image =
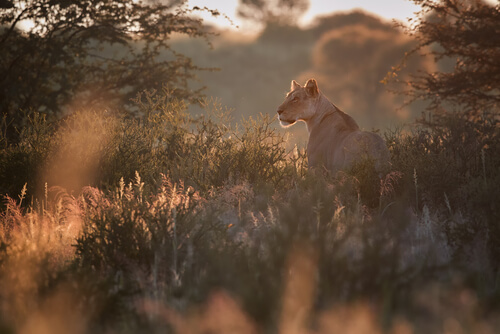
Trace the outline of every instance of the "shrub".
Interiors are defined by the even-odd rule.
[[[500,186],[494,171],[499,170],[500,161],[495,153],[500,149],[500,134],[498,125],[494,118],[483,115],[471,120],[468,115],[454,114],[441,114],[435,116],[436,121],[423,119],[418,127],[405,134],[400,131],[388,133],[386,138],[392,157],[393,167],[403,173],[402,191],[418,212],[425,206],[430,207],[438,213],[441,225],[446,231],[449,243],[455,249],[457,258],[470,264],[474,261],[470,257],[472,249],[476,249],[477,235],[487,235],[487,240],[489,257],[494,273],[498,270],[498,253],[495,240],[499,239],[498,230],[493,222],[498,215],[498,207],[494,191]]]
[[[167,92],[141,94],[136,101],[142,116],[134,119],[98,112],[73,114],[55,125],[40,118],[23,133],[24,142],[4,148],[3,155],[24,152],[27,161],[42,161],[42,171],[51,170],[56,177],[66,171],[55,163],[66,161],[71,168],[89,164],[90,185],[72,193],[43,183],[39,192],[24,187],[18,201],[7,196],[0,218],[0,283],[13,288],[2,292],[1,326],[13,331],[30,331],[42,318],[47,328],[70,328],[71,321],[96,332],[168,331],[171,326],[182,332],[182,321],[215,331],[222,330],[214,321],[216,310],[226,310],[252,328],[289,330],[296,325],[301,331],[335,318],[337,308],[358,303],[369,306],[372,327],[390,330],[394,318],[403,317],[416,322],[414,312],[432,310],[433,305],[421,305],[419,293],[436,283],[448,294],[469,289],[478,296],[478,305],[495,311],[498,295],[496,285],[497,229],[498,157],[493,153],[498,147],[497,128],[476,122],[472,124],[454,119],[451,127],[420,127],[407,132],[395,131],[386,135],[392,156],[393,170],[381,179],[373,171],[373,162],[366,161],[336,175],[326,177],[306,172],[304,151],[286,152],[283,137],[275,133],[269,118],[249,119],[240,128],[230,126],[227,112],[216,103],[207,106],[205,115],[193,116],[187,113],[184,105],[170,98]],[[423,317],[437,322],[429,327],[443,329],[440,319],[457,314],[433,311]],[[454,150],[466,138],[477,143]],[[4,170],[12,170],[15,159],[8,159]],[[453,310],[453,301],[439,302]],[[462,279],[457,288],[447,286]],[[50,316],[61,311],[62,317]]]
[[[210,250],[217,252],[220,246],[225,246],[225,228],[215,220],[209,210],[201,210],[200,205],[203,201],[193,189],[180,183],[174,184],[164,176],[156,191],[146,192],[141,177],[137,173],[135,182],[125,186],[122,179],[119,189],[107,195],[94,188],[87,188],[83,195],[85,210],[83,232],[76,242],[76,258],[80,266],[91,268],[104,276],[112,275],[118,280],[114,282],[123,290],[141,291],[151,298],[165,298],[172,295],[196,295],[197,289],[189,289],[192,283],[202,279],[204,269],[207,264],[204,260]]]
[[[245,121],[241,130],[229,125],[229,112],[216,103],[206,105],[206,115],[190,116],[184,103],[170,99],[168,91],[158,92],[145,92],[137,97],[136,101],[141,117],[134,119],[107,112],[92,111],[75,113],[56,123],[49,123],[41,114],[34,114],[31,125],[21,132],[21,143],[6,146],[0,151],[2,183],[0,190],[14,197],[26,181],[33,187],[36,196],[41,196],[44,184],[59,185],[71,191],[77,192],[85,185],[112,187],[122,176],[126,180],[133,180],[135,172],[139,172],[147,184],[155,184],[160,172],[176,180],[181,180],[205,193],[211,189],[229,183],[250,182],[263,185],[286,186],[297,173],[303,174],[303,164],[297,161],[304,158],[300,155],[293,164],[288,160],[284,145],[284,137],[271,126],[272,121],[267,115]],[[28,177],[21,177],[20,169]]]

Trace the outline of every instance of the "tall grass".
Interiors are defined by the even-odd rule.
[[[253,333],[264,332],[299,333],[364,332],[422,333],[467,331],[488,333],[496,330],[498,309],[498,271],[495,260],[497,231],[494,222],[498,209],[491,195],[500,187],[494,173],[499,163],[491,150],[498,143],[490,137],[487,147],[471,147],[479,162],[461,161],[451,150],[455,147],[453,133],[444,135],[433,129],[386,133],[394,169],[381,179],[373,171],[369,161],[336,175],[307,174],[304,150],[287,151],[284,137],[274,131],[270,117],[249,119],[236,128],[228,124],[229,113],[216,102],[207,103],[204,115],[190,116],[183,104],[170,99],[167,91],[143,94],[137,98],[138,117],[133,119],[102,112],[77,113],[54,125],[35,115],[31,129],[24,130],[22,143],[2,149],[3,189],[14,189],[4,200],[0,220],[0,281],[5,288],[0,291],[0,331],[19,333],[56,333],[229,332]],[[23,181],[5,182],[18,166],[30,171]],[[457,126],[454,131],[461,138],[463,129]],[[89,138],[104,131],[97,141]],[[78,180],[67,180],[66,175],[74,175]]]

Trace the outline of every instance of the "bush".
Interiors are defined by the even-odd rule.
[[[142,117],[134,119],[105,112],[78,112],[56,123],[50,123],[41,115],[35,113],[31,119],[31,125],[21,132],[21,143],[5,146],[0,152],[2,181],[1,190],[14,197],[26,182],[33,186],[36,195],[41,196],[45,183],[62,186],[70,191],[77,191],[87,185],[110,187],[122,177],[127,181],[133,180],[136,171],[149,184],[155,184],[160,172],[176,180],[182,180],[204,193],[228,183],[240,183],[246,181],[263,185],[286,186],[294,175],[304,173],[296,168],[301,164],[289,162],[284,146],[284,137],[270,125],[272,120],[267,116],[247,120],[240,131],[228,125],[229,112],[216,103],[206,105],[206,115],[191,116],[183,103],[170,99],[167,90],[159,93],[152,92],[139,95],[135,101]],[[27,177],[20,178],[22,170]]]
[[[407,132],[395,131],[385,135],[392,155],[393,170],[381,179],[373,171],[372,161],[365,161],[332,177],[306,173],[304,151],[286,152],[283,138],[274,131],[268,118],[249,119],[239,128],[229,127],[228,114],[216,103],[207,106],[205,115],[188,115],[183,104],[170,99],[167,92],[141,94],[136,101],[142,117],[131,119],[103,112],[77,113],[57,123],[47,123],[43,118],[33,119],[33,128],[23,131],[21,144],[4,147],[5,172],[19,165],[40,170],[16,200],[6,196],[0,220],[0,283],[12,288],[0,294],[2,305],[0,327],[13,332],[28,332],[42,323],[48,328],[70,328],[73,322],[93,332],[185,331],[186,323],[200,330],[223,331],[223,327],[303,332],[318,324],[318,332],[331,332],[342,309],[358,304],[371,311],[351,311],[363,319],[370,319],[370,331],[390,330],[397,318],[407,319],[410,328],[427,332],[440,332],[445,318],[456,318],[460,327],[469,328],[468,319],[453,311],[432,312],[434,305],[421,302],[423,290],[433,292],[434,283],[444,295],[469,292],[479,299],[470,308],[496,311],[498,294],[496,286],[497,228],[498,158],[489,151],[498,148],[496,128],[454,120],[452,128],[422,127]],[[76,172],[83,179],[66,181],[71,185],[86,184],[82,191],[68,191],[40,181],[33,192],[37,180],[51,174],[53,183]],[[454,310],[454,300],[434,301],[447,310]],[[476,139],[476,144],[454,149],[463,138]],[[26,156],[22,163],[14,159],[14,153]],[[231,319],[222,321],[221,311]],[[479,153],[478,161],[470,158]]]
[[[144,185],[138,173],[135,181],[127,186],[121,181],[119,189],[112,193],[106,195],[94,188],[88,188],[83,195],[85,210],[82,235],[76,240],[76,259],[82,268],[90,268],[105,276],[113,276],[118,280],[114,283],[124,290],[139,291],[152,298],[185,297],[199,299],[198,290],[194,283],[204,279],[206,267],[210,262],[204,260],[221,249],[231,248],[227,239],[225,227],[217,223],[214,213],[209,210],[203,210],[200,206],[203,200],[191,187],[185,188],[182,183],[174,184],[164,176],[157,190],[149,193],[144,190]]]
[[[434,209],[439,215],[440,223],[446,231],[449,243],[457,252],[455,253],[460,260],[469,263],[476,261],[471,259],[471,252],[475,249],[478,235],[487,235],[489,260],[495,273],[498,269],[498,251],[495,245],[499,237],[495,222],[500,210],[495,195],[499,185],[495,172],[500,169],[500,161],[495,153],[500,149],[500,134],[498,125],[494,118],[483,115],[473,119],[461,114],[442,114],[430,119],[421,120],[420,125],[407,134],[400,131],[387,134],[386,138],[392,157],[393,167],[403,173],[403,192],[418,212],[426,206]]]

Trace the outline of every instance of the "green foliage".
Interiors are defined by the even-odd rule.
[[[369,29],[376,30],[384,30],[388,32],[392,32],[393,28],[385,23],[377,17],[369,15],[364,11],[356,9],[350,12],[340,12],[318,17],[314,24],[314,32],[318,35],[322,35],[330,31],[341,29],[352,26],[363,26]]]
[[[441,214],[450,246],[454,247],[457,260],[467,262],[479,253],[488,260],[486,265],[482,265],[482,271],[487,273],[490,268],[495,273],[500,269],[498,260],[499,252],[495,242],[499,237],[496,221],[499,211],[494,189],[499,186],[496,174],[500,167],[500,162],[496,153],[499,149],[500,126],[498,116],[499,111],[498,64],[487,60],[498,58],[498,20],[500,7],[483,1],[470,1],[456,0],[444,1],[413,1],[422,8],[415,20],[408,25],[401,25],[407,34],[415,38],[417,45],[405,56],[405,60],[418,53],[431,54],[436,65],[433,71],[415,73],[402,81],[406,84],[401,93],[409,97],[409,102],[426,100],[428,114],[418,120],[418,128],[409,136],[394,135],[388,137],[396,168],[402,171],[407,185],[411,184],[412,174],[414,179],[415,206],[420,210],[431,206]],[[478,239],[486,239],[486,245],[480,253]]]
[[[154,179],[153,173],[160,170],[174,179],[186,180],[188,184],[205,193],[211,189],[220,187],[228,183],[239,183],[248,181],[254,184],[262,184],[285,185],[297,170],[287,159],[283,136],[270,126],[271,121],[268,116],[261,115],[256,121],[251,118],[242,124],[242,129],[232,128],[229,119],[229,112],[221,107],[219,103],[206,103],[207,114],[196,117],[188,115],[185,106],[165,101],[168,95],[164,92],[153,96],[146,94],[139,96],[138,101],[141,111],[146,116],[140,121],[131,121],[130,130],[138,132],[135,137],[117,140],[125,149],[133,147],[127,141],[148,140],[145,147],[129,154],[134,156],[141,151],[143,158],[136,166],[125,171],[120,168],[125,162],[121,154],[116,155],[117,162],[112,163],[117,172],[127,176],[137,170],[149,180]],[[120,135],[127,132],[119,131]],[[146,167],[148,163],[153,165]]]
[[[413,75],[410,79],[405,80],[407,84],[403,91],[412,101],[424,100],[430,101],[429,110],[458,110],[477,115],[481,112],[492,112],[498,114],[498,104],[500,100],[499,85],[500,65],[496,62],[489,60],[500,58],[499,52],[500,38],[497,33],[500,25],[500,5],[478,0],[468,1],[463,0],[435,1],[412,0],[422,8],[414,22],[408,25],[401,25],[409,35],[413,36],[418,42],[415,48],[407,54],[406,59],[418,52],[430,53],[438,64],[451,63],[451,68],[438,67],[437,71],[426,72]],[[430,51],[425,48],[432,47]]]
[[[92,333],[235,332],[327,333],[352,331],[353,327],[361,332],[391,332],[494,331],[498,312],[500,253],[499,204],[500,136],[497,118],[480,109],[464,114],[434,112],[413,128],[385,133],[391,154],[392,168],[387,175],[375,174],[372,161],[365,161],[335,175],[325,176],[306,172],[305,150],[287,149],[287,141],[273,128],[272,119],[265,115],[244,120],[234,127],[230,112],[215,101],[205,101],[202,115],[190,114],[178,91],[166,89],[139,93],[131,104],[136,113],[83,109],[55,121],[36,111],[29,113],[15,143],[6,134],[8,119],[4,116],[0,141],[0,191],[6,194],[0,214],[0,286],[9,287],[0,291],[0,332],[35,333],[39,331]],[[360,27],[345,30],[326,34],[318,56],[329,54],[342,31],[369,39],[363,46],[377,49],[376,37],[386,43],[397,34],[381,28],[369,37]],[[261,42],[280,49],[269,41],[275,38],[271,25]],[[54,3],[62,12],[74,5]],[[47,5],[42,1],[38,10],[47,11]],[[0,4],[11,11],[10,2]]]
[[[499,212],[496,190],[500,184],[496,172],[500,167],[500,161],[495,153],[500,149],[500,134],[498,123],[487,115],[478,118],[471,121],[468,115],[459,113],[437,115],[436,120],[426,119],[421,120],[420,125],[408,134],[397,132],[387,135],[386,139],[391,152],[393,168],[403,173],[403,183],[406,189],[406,195],[418,211],[426,206],[440,212],[443,218],[442,224],[446,231],[449,244],[457,250],[456,255],[460,260],[469,259],[479,234],[487,237],[488,258],[494,268],[498,268],[498,249],[495,241],[499,236],[496,222]]]
[[[137,171],[150,184],[155,184],[159,171],[176,180],[185,180],[186,184],[204,193],[229,183],[250,182],[257,185],[287,186],[293,177],[304,172],[304,165],[297,160],[304,160],[303,155],[294,161],[288,160],[283,137],[271,125],[272,120],[266,115],[244,122],[241,128],[233,128],[228,120],[229,113],[216,102],[206,106],[208,114],[199,116],[188,114],[184,103],[172,99],[168,90],[157,93],[152,92],[139,94],[136,101],[141,118],[123,117],[106,112],[78,112],[58,122],[50,123],[40,114],[34,114],[29,118],[31,125],[21,132],[19,144],[6,146],[0,153],[3,192],[15,196],[27,181],[40,195],[45,183],[62,186],[71,191],[77,191],[85,185],[109,186],[122,176],[127,180],[133,180]],[[27,177],[20,175],[19,170],[25,171]]]
[[[491,196],[499,187],[494,173],[499,160],[488,151],[497,147],[498,135],[484,123],[480,133],[491,133],[476,166],[466,153],[463,162],[449,152],[460,138],[480,132],[471,124],[454,120],[455,128],[422,128],[417,132],[387,134],[387,140],[392,156],[393,170],[381,179],[373,173],[373,162],[366,161],[332,177],[306,173],[303,151],[295,150],[287,154],[282,136],[276,134],[265,117],[247,120],[237,129],[229,125],[228,113],[216,103],[207,104],[205,115],[195,117],[187,113],[184,105],[163,92],[140,94],[136,100],[141,117],[134,119],[99,112],[75,114],[57,123],[48,123],[41,118],[33,121],[33,128],[25,131],[18,146],[8,146],[9,150],[30,148],[26,155],[41,154],[43,169],[51,166],[58,176],[63,171],[52,166],[66,151],[77,151],[77,166],[97,158],[92,186],[71,195],[61,190],[48,190],[34,198],[24,190],[18,201],[9,200],[1,217],[0,281],[12,285],[12,295],[1,296],[8,302],[21,295],[27,297],[9,310],[22,323],[31,324],[31,312],[43,312],[47,303],[61,294],[82,301],[67,310],[98,333],[113,328],[119,332],[164,331],[171,324],[173,311],[188,315],[191,306],[210,301],[213,292],[222,289],[235,298],[252,323],[267,329],[281,327],[280,319],[291,315],[284,304],[288,297],[311,299],[310,321],[318,321],[331,307],[368,300],[376,306],[376,317],[389,329],[395,316],[411,319],[412,312],[422,307],[415,294],[431,282],[448,282],[452,271],[473,283],[466,283],[481,295],[481,303],[494,301],[496,294],[490,279],[497,249],[494,219],[499,213]],[[477,233],[488,236],[486,258],[489,267],[478,272],[472,267],[471,252],[477,250]],[[293,288],[293,266],[307,265],[312,280]],[[30,284],[13,283],[12,268],[24,268]],[[25,328],[5,315],[5,326],[16,331]],[[155,313],[167,308],[164,318],[142,308],[148,302],[153,302]],[[445,176],[456,177],[454,187],[448,185]],[[477,221],[477,230],[463,219]],[[300,297],[299,291],[310,291],[306,297]],[[87,150],[78,150],[80,139]],[[485,146],[481,141],[471,151]],[[97,133],[106,133],[92,142]]]
[[[131,106],[130,101],[138,92],[147,89],[158,89],[167,84],[178,99],[194,99],[199,97],[199,91],[194,91],[188,87],[188,81],[193,79],[197,68],[189,58],[172,50],[169,45],[170,35],[178,33],[193,37],[207,38],[208,34],[204,29],[201,20],[192,17],[193,10],[179,7],[175,0],[157,3],[126,0],[106,1],[77,1],[71,2],[47,0],[41,1],[17,1],[0,12],[0,114],[8,117],[7,136],[11,141],[17,138],[15,130],[27,125],[20,110],[43,112],[55,118],[62,116],[66,111],[90,107],[122,110]],[[31,24],[22,26],[23,21]]]
[[[254,0],[239,0],[238,15],[245,19],[253,20],[258,23],[270,24],[271,23],[279,23],[289,25],[296,25],[298,20],[307,10],[309,6],[309,0],[274,0],[270,1]]]
[[[191,299],[201,297],[197,282],[207,279],[204,272],[220,251],[229,251],[231,247],[225,228],[216,222],[214,213],[200,208],[201,198],[192,188],[185,188],[182,184],[174,184],[163,175],[158,188],[152,193],[145,191],[143,182],[137,173],[135,182],[125,186],[122,178],[119,188],[106,195],[94,188],[88,188],[83,195],[85,210],[82,235],[76,240],[76,261],[84,268],[91,268],[105,275],[112,275],[118,280],[114,283],[126,291],[142,291],[155,298],[163,298],[173,296]]]
[[[359,200],[353,178],[348,176],[329,181],[313,174],[298,182],[295,189],[267,203],[267,211],[258,212],[255,195],[240,197],[239,205],[248,209],[248,214],[239,217],[229,226],[223,217],[227,207],[221,205],[224,194],[214,194],[204,200],[193,189],[172,183],[167,177],[149,193],[138,174],[135,181],[127,186],[122,181],[117,189],[105,194],[94,188],[87,188],[82,197],[84,212],[83,232],[76,242],[76,260],[79,265],[97,272],[99,276],[110,277],[118,290],[134,291],[143,296],[169,304],[176,300],[193,303],[204,300],[214,288],[221,287],[240,298],[244,307],[257,322],[272,327],[277,318],[284,292],[282,288],[288,255],[294,252],[318,256],[318,302],[322,308],[336,302],[355,300],[368,297],[383,300],[393,307],[404,300],[407,285],[411,286],[416,268],[406,268],[402,259],[405,255],[402,242],[406,226],[400,212],[392,210],[390,220],[374,219]]]
[[[6,140],[2,143],[0,151],[0,193],[13,195],[17,194],[26,182],[32,185],[40,186],[37,176],[40,168],[49,154],[51,137],[54,131],[53,127],[42,114],[34,113],[27,118],[27,125],[21,130],[19,135],[20,139],[16,145],[7,145]]]

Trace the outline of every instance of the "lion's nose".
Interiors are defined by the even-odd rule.
[[[282,109],[278,109],[277,111],[278,115],[280,115],[285,111]]]

